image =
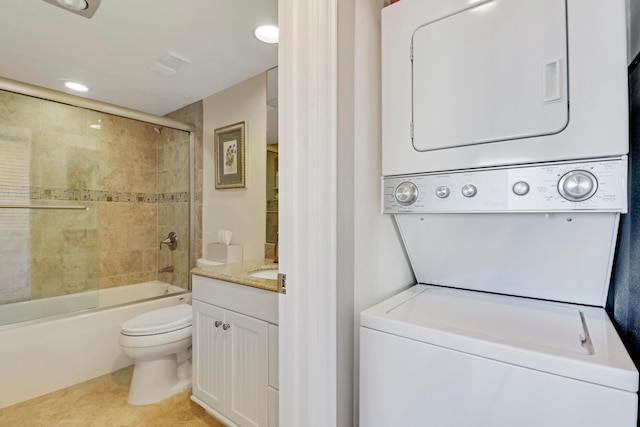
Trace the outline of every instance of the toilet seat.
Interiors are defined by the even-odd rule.
[[[123,323],[121,327],[121,333],[128,336],[143,336],[161,334],[183,329],[191,326],[192,322],[192,309],[191,305],[185,304],[179,304],[179,305],[158,309],[135,317]]]
[[[183,340],[191,340],[192,334],[192,325],[190,324],[180,329],[168,332],[143,335],[129,335],[124,332],[120,333],[119,341],[122,348],[136,349],[140,350],[144,348],[150,348],[175,344]]]

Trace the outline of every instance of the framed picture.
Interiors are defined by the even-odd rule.
[[[215,189],[242,188],[246,187],[246,145],[245,122],[241,122],[224,127],[216,129],[214,133],[214,140],[215,174],[216,176]]]

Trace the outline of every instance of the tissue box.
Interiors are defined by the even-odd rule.
[[[210,243],[207,247],[207,259],[213,261],[225,263],[232,263],[241,262],[243,258],[242,245],[237,245],[233,244],[227,245],[220,243]]]

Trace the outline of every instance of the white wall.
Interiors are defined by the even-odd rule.
[[[354,417],[354,399],[355,371],[356,365],[354,360],[355,334],[354,328],[355,282],[355,226],[357,222],[354,216],[355,207],[354,134],[354,101],[354,50],[355,0],[338,0],[338,50],[337,73],[338,77],[337,130],[337,180],[339,184],[337,190],[337,259],[336,270],[337,282],[336,321],[339,326],[337,333],[337,364],[337,417],[336,426],[346,427],[358,424]]]
[[[266,74],[262,73],[230,88],[203,99],[203,240],[203,256],[206,256],[207,244],[217,242],[218,229],[230,229],[233,233],[232,244],[243,244],[244,260],[255,260],[264,258],[264,252],[266,220],[266,113]],[[245,120],[246,132],[246,188],[215,190],[214,159],[214,133],[215,129],[236,123]]]
[[[384,0],[340,0],[338,70],[338,103],[339,107],[338,126],[338,183],[338,228],[338,388],[343,395],[348,382],[345,378],[351,369],[352,411],[348,410],[346,396],[338,396],[338,426],[357,426],[358,412],[359,352],[359,312],[413,284],[414,280],[400,241],[390,216],[381,214],[381,129],[380,68],[380,14]]]
[[[640,0],[627,0],[628,14],[628,29],[627,27],[629,41],[628,52],[628,61],[630,64],[640,51]]]

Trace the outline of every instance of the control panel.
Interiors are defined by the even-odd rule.
[[[623,158],[568,162],[559,162],[509,167],[503,167],[387,177],[383,177],[383,212],[388,213],[473,212],[513,212],[577,211],[581,210],[627,213],[627,157]]]

